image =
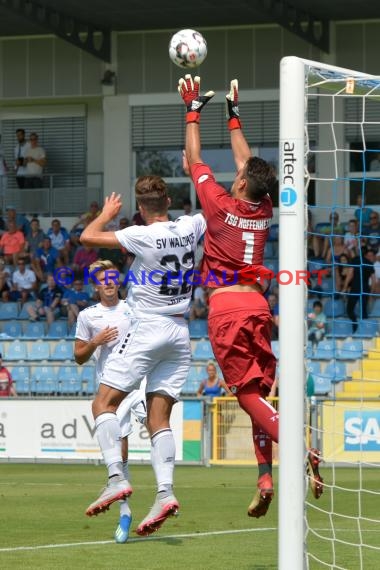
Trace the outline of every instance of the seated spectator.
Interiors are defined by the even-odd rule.
[[[70,231],[70,241],[72,245],[76,247],[80,245],[79,239],[82,232],[85,227],[95,219],[100,214],[101,210],[99,206],[98,202],[94,201],[90,203],[89,211],[82,214],[77,222],[73,226]]]
[[[334,265],[339,262],[341,255],[345,255],[348,257],[351,255],[348,249],[345,245],[343,236],[336,236],[332,238],[332,246],[328,250],[326,258],[326,263]]]
[[[22,214],[18,214],[15,207],[12,205],[7,205],[6,208],[6,217],[5,224],[7,229],[10,222],[14,222],[16,225],[18,230],[22,232],[26,236],[30,229],[30,223],[26,216]]]
[[[84,285],[82,281],[78,279],[76,279],[73,284],[73,289],[66,289],[62,298],[61,304],[62,308],[66,309],[68,320],[68,324],[70,329],[75,324],[78,315],[80,311],[87,307],[90,303],[90,299],[88,294],[83,289]]]
[[[39,281],[44,282],[48,273],[54,273],[59,254],[58,250],[51,245],[51,239],[45,236],[42,243],[42,247],[37,249],[35,258],[32,261],[32,267]]]
[[[129,227],[129,222],[128,218],[124,217],[121,217],[119,221],[119,230],[125,229],[125,228]]]
[[[344,235],[344,229],[343,225],[339,221],[339,213],[335,211],[330,213],[329,218],[329,226],[324,229],[322,229],[319,233],[326,235]],[[322,257],[325,259],[327,255],[327,252],[330,246],[329,238],[319,235],[315,235],[313,241],[313,246],[314,252],[316,257]]]
[[[36,276],[33,270],[26,268],[26,264],[24,260],[20,259],[18,261],[18,269],[14,271],[11,280],[12,285],[10,291],[2,293],[2,299],[5,301],[10,301],[14,302],[20,300],[22,304],[32,298],[37,288],[37,283]]]
[[[369,164],[369,170],[372,171],[380,171],[380,153],[371,153],[372,157]]]
[[[137,211],[132,218],[132,225],[146,225],[145,222],[142,217],[139,211]]]
[[[364,233],[364,229],[369,226],[371,213],[374,211],[370,208],[364,206],[363,198],[362,194],[359,194],[356,201],[358,208],[355,210],[354,215],[358,223],[358,228],[360,233]]]
[[[376,254],[376,259],[374,265],[374,269],[375,273],[374,278],[374,284],[372,288],[372,292],[379,296],[380,292],[380,253],[379,250]]]
[[[43,188],[43,170],[47,163],[46,153],[43,147],[40,147],[37,133],[33,132],[29,136],[30,143],[25,153],[24,163],[26,164],[25,181],[25,188]]]
[[[365,228],[363,232],[365,245],[369,248],[375,251],[378,251],[380,246],[380,231],[379,212],[372,210],[369,219],[369,225]]]
[[[352,267],[348,264],[350,264],[351,260],[347,254],[341,254],[335,268],[335,283],[336,291],[340,293],[350,293],[350,284],[352,277]]]
[[[279,308],[278,297],[274,293],[268,294],[268,303],[272,317],[272,333],[271,340],[278,340],[279,326]]]
[[[10,267],[6,265],[4,257],[0,257],[0,295],[2,296],[3,291],[4,292],[9,292],[11,288],[11,283],[10,279],[11,273],[11,269]]]
[[[40,320],[41,317],[46,317],[47,323],[50,324],[60,315],[60,307],[62,296],[62,290],[56,284],[52,275],[47,275],[47,284],[40,291],[37,296],[37,299],[34,305],[30,305],[26,308],[31,321],[35,321]]]
[[[61,223],[59,219],[54,219],[51,223],[51,228],[48,229],[47,235],[51,240],[51,245],[58,251],[60,260],[66,267],[69,263],[69,259],[70,239],[69,235],[67,231],[64,227],[61,227]]]
[[[15,222],[11,221],[8,224],[8,231],[4,232],[0,239],[0,247],[5,258],[6,263],[13,264],[15,267],[19,258],[25,254],[25,238],[23,233],[17,229]]]
[[[232,394],[223,379],[218,377],[216,367],[213,361],[209,361],[206,368],[207,375],[206,379],[201,381],[197,393],[198,397],[204,396],[215,397],[221,396],[225,394],[232,396]]]
[[[318,343],[324,338],[326,331],[326,326],[327,318],[323,311],[323,304],[319,301],[315,301],[313,304],[313,313],[308,314],[309,327],[308,334],[308,339],[312,342],[313,346],[317,346]]]
[[[72,269],[79,275],[83,275],[83,269],[87,268],[98,259],[98,253],[96,249],[90,246],[80,246],[75,254],[72,265]]]
[[[195,288],[193,296],[193,301],[191,306],[189,320],[193,320],[198,318],[201,319],[206,319],[208,315],[208,288],[203,286],[199,286]]]
[[[183,200],[183,215],[186,215],[191,216],[192,214],[192,204],[191,200],[187,198]]]
[[[348,224],[348,230],[344,236],[344,243],[349,252],[351,257],[355,257],[359,254],[360,250],[360,244],[359,225],[357,219],[351,219]]]
[[[17,393],[10,373],[8,369],[3,366],[2,354],[0,352],[0,397],[17,397]]]
[[[44,238],[44,232],[41,230],[40,225],[38,218],[33,218],[30,223],[30,229],[26,236],[25,252],[26,250],[29,255],[30,260],[33,260],[36,256],[38,249],[42,247],[42,243]]]

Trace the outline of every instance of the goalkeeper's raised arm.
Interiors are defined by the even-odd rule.
[[[239,171],[245,164],[252,155],[248,144],[243,134],[240,118],[238,95],[238,80],[236,78],[230,82],[230,91],[226,95],[226,115],[228,122],[228,128],[230,132],[231,142],[231,146],[237,170]]]

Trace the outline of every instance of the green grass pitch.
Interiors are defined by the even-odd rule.
[[[170,518],[156,534],[147,539],[141,539],[132,531],[129,544],[118,545],[113,542],[113,533],[118,519],[118,504],[113,505],[108,512],[91,519],[83,515],[87,506],[97,495],[105,480],[105,470],[103,466],[81,465],[1,464],[0,563],[1,569],[66,569],[101,569],[110,570],[122,568],[148,570],[164,569],[185,570],[273,570],[277,569],[277,496],[273,502],[267,516],[258,520],[249,518],[245,512],[255,488],[257,469],[232,467],[193,467],[177,466],[175,475],[177,496],[181,504],[180,516]],[[379,519],[379,503],[377,494],[357,493],[359,486],[358,471],[353,469],[335,470],[336,483],[343,489],[334,490],[334,510],[346,516],[333,516],[337,539],[357,543],[360,539],[356,517],[360,509],[370,518]],[[320,559],[332,563],[331,536],[331,518],[327,513],[332,507],[332,494],[328,485],[325,493],[310,511],[310,519],[316,534],[309,534],[308,543],[309,551]],[[154,479],[151,467],[131,465],[134,493],[130,500],[134,529],[146,513],[154,498]],[[335,545],[336,565],[352,570],[360,567],[358,548],[339,543]],[[378,547],[379,525],[369,521],[361,524],[363,542]],[[379,549],[363,548],[364,569],[378,568]],[[369,469],[362,472],[364,488],[376,492],[378,485],[377,469]],[[327,483],[333,479],[333,473],[326,468],[323,473]],[[19,547],[35,547],[47,544],[48,548],[7,550]],[[310,560],[310,569],[326,567]]]

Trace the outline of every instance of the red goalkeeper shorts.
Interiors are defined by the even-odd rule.
[[[225,381],[232,392],[236,393],[247,384],[253,381],[258,381],[264,395],[269,392],[275,378],[276,360],[271,348],[272,317],[266,300],[259,292],[225,292],[212,295],[210,299],[208,324],[209,336],[215,357],[221,369]]]

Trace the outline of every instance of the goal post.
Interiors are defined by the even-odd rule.
[[[307,322],[306,317],[307,285],[304,279],[307,275],[308,188],[312,179],[315,186],[316,203],[320,200],[322,211],[327,217],[336,210],[350,213],[347,198],[350,177],[342,165],[347,165],[347,153],[351,152],[341,139],[345,127],[342,109],[348,97],[362,98],[360,115],[357,124],[363,155],[366,151],[366,134],[377,127],[380,141],[380,109],[374,120],[367,119],[366,110],[372,105],[374,93],[380,98],[380,78],[352,70],[294,57],[284,57],[280,65],[280,104],[279,177],[279,272],[278,276],[280,317],[279,322],[280,373],[279,394],[280,430],[279,463],[279,539],[278,570],[303,570],[309,568],[310,560],[306,545],[307,520],[305,514],[307,479],[305,475],[306,447],[306,368]],[[350,545],[347,538],[338,540],[332,527],[331,538],[320,537],[331,545],[331,564],[318,559],[319,568],[346,568],[338,563],[334,542]],[[314,97],[321,112],[321,120],[309,121],[308,116],[310,101]],[[318,131],[321,145],[310,149],[310,129]],[[333,303],[335,298],[335,266],[330,265],[332,290],[329,294]],[[309,172],[308,160],[314,152],[317,164],[314,173]],[[317,234],[323,240],[327,239],[331,247],[336,231],[332,228],[327,238]],[[332,507],[326,514],[334,525],[335,514]],[[363,520],[379,523],[376,528],[380,531],[380,522],[362,514]],[[360,543],[359,569],[365,568]],[[358,492],[362,492],[362,474]],[[347,519],[350,515],[342,515],[340,520]],[[364,230],[360,221],[360,237]],[[363,199],[366,184],[362,183]],[[358,522],[360,534],[364,530]],[[359,462],[352,460],[352,467]],[[370,549],[380,550],[369,544]],[[326,113],[326,105],[331,107]]]

